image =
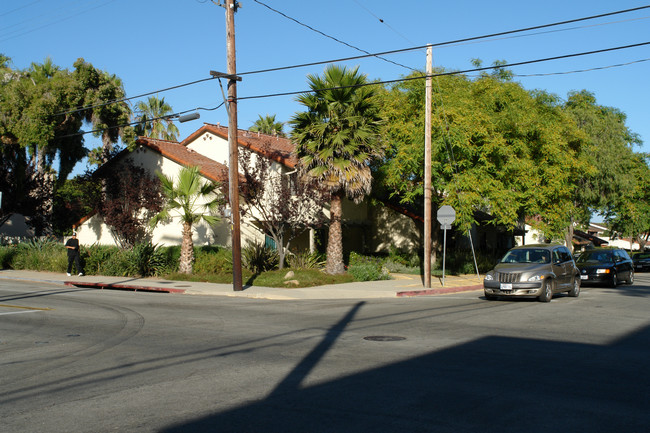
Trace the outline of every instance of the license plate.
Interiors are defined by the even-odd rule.
[[[512,289],[512,284],[510,283],[501,283],[500,286],[500,290],[505,291],[513,290]]]
[[[586,280],[588,279],[588,275],[581,275],[581,280]]]

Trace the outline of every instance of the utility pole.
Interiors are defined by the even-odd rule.
[[[229,117],[228,132],[229,154],[229,189],[232,224],[231,239],[233,266],[233,291],[243,291],[242,278],[240,217],[239,194],[238,145],[237,110],[236,67],[235,32],[234,15],[239,5],[236,0],[225,0],[226,18],[227,46],[227,73],[230,77],[228,81],[228,111]]]
[[[425,146],[424,169],[424,284],[425,288],[431,288],[431,259],[432,229],[431,182],[432,172],[431,161],[432,157],[431,142],[431,133],[432,127],[431,123],[432,111],[432,48],[430,44],[427,48],[426,81],[426,92],[425,99],[426,103],[425,114]]]

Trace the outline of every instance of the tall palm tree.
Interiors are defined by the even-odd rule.
[[[136,128],[136,133],[139,135],[167,140],[176,140],[179,132],[177,127],[170,119],[164,117],[173,113],[173,109],[169,104],[165,102],[164,97],[159,99],[157,96],[151,96],[145,101],[139,101],[136,105],[136,111],[139,113],[135,120],[139,122]]]
[[[183,224],[182,233],[181,255],[179,265],[179,272],[188,274],[192,273],[194,258],[194,252],[192,236],[192,226],[202,220],[211,225],[216,224],[220,219],[213,215],[222,203],[222,199],[219,193],[218,185],[212,182],[204,182],[197,166],[180,169],[176,184],[172,178],[166,176],[159,172],[156,173],[161,182],[163,193],[167,200],[160,212],[152,218],[150,223],[153,228],[161,221],[169,219],[172,211],[179,215]]]
[[[308,111],[296,113],[289,122],[293,126],[292,137],[296,144],[296,152],[302,167],[311,176],[315,178],[331,193],[330,224],[328,237],[326,271],[331,274],[344,273],[342,237],[342,200],[345,195],[359,203],[370,192],[372,179],[370,162],[384,153],[379,138],[380,119],[374,87],[367,85],[366,76],[358,72],[358,67],[350,71],[344,67],[330,66],[325,69],[323,76],[308,75],[308,80],[312,93],[300,95],[297,100],[306,107]]]
[[[253,132],[258,132],[271,135],[276,135],[281,137],[285,137],[283,130],[284,123],[276,121],[276,115],[268,115],[263,117],[260,115],[258,115],[259,119],[255,121],[253,125],[249,130]]]

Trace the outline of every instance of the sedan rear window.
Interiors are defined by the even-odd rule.
[[[586,251],[580,255],[580,257],[575,261],[578,263],[609,263],[613,262],[613,251]]]

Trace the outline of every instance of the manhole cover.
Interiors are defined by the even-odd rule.
[[[395,336],[367,336],[363,338],[364,340],[373,341],[399,341],[407,339],[405,338],[407,337]]]

